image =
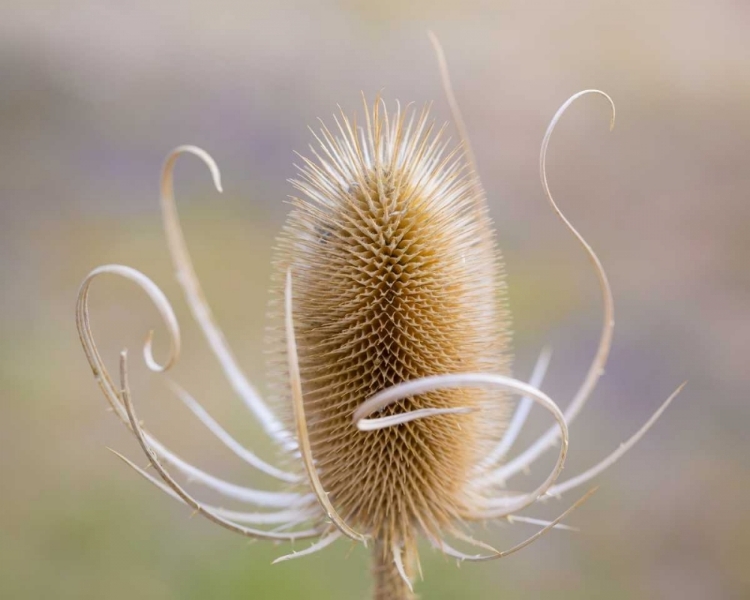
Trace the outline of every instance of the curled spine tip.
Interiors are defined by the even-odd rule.
[[[168,331],[170,339],[170,347],[168,357],[162,365],[153,357],[153,330],[148,333],[144,342],[143,353],[144,359],[149,369],[155,372],[164,372],[171,368],[179,358],[181,346],[181,336],[178,322],[170,303],[163,292],[152,280],[142,273],[130,267],[122,265],[111,264],[99,267],[91,271],[84,281],[80,289],[77,304],[77,323],[82,343],[88,359],[95,372],[105,373],[104,366],[95,344],[90,327],[89,318],[88,297],[92,281],[100,275],[105,274],[113,274],[124,278],[138,285],[148,296],[159,313]]]
[[[178,157],[183,154],[187,153],[192,154],[202,160],[208,168],[212,178],[213,183],[217,191],[221,193],[223,192],[219,167],[213,158],[208,152],[197,146],[191,145],[182,145],[175,148],[170,152],[165,160],[162,170],[162,192],[172,193],[173,184],[172,181],[174,166]]]
[[[546,156],[551,136],[561,118],[570,106],[580,98],[586,95],[593,94],[601,95],[609,102],[611,109],[611,115],[609,128],[611,132],[615,126],[616,112],[615,103],[611,97],[605,92],[595,89],[587,89],[576,93],[569,98],[562,104],[553,117],[548,126],[543,139],[540,155],[540,176],[546,192],[551,200],[551,195],[547,181],[546,170]]]

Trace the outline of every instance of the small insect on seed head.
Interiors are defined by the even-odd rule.
[[[222,480],[186,462],[143,428],[134,408],[128,383],[127,354],[121,353],[119,383],[110,376],[97,349],[89,323],[88,296],[92,280],[102,274],[116,274],[140,286],[160,312],[171,337],[170,356],[163,366],[153,358],[150,334],[143,352],[149,369],[165,372],[180,355],[180,331],[169,301],[149,278],[128,266],[108,265],[93,270],[82,283],[75,318],[83,348],[97,381],[116,414],[133,433],[157,475],[153,475],[117,455],[165,493],[216,524],[247,537],[272,540],[316,539],[309,548],[281,557],[278,562],[320,551],[344,536],[373,545],[374,598],[394,600],[411,599],[417,539],[423,537],[448,556],[471,561],[493,560],[517,552],[554,528],[567,528],[560,522],[591,495],[591,491],[551,522],[517,514],[544,496],[558,496],[591,480],[625,454],[648,430],[683,386],[679,387],[640,430],[605,459],[576,477],[557,484],[568,449],[568,428],[594,390],[608,356],[613,326],[613,299],[601,263],[590,246],[563,215],[551,196],[545,170],[547,146],[557,121],[572,102],[585,94],[609,95],[590,89],[572,96],[555,114],[541,144],[540,175],[549,203],[586,252],[599,279],[604,307],[602,332],[596,355],[579,389],[564,413],[540,388],[551,354],[544,350],[528,384],[509,376],[510,336],[502,264],[471,149],[449,79],[442,50],[433,36],[449,103],[464,144],[453,148],[423,110],[397,107],[390,114],[381,100],[364,107],[364,128],[341,113],[332,132],[323,125],[293,184],[300,193],[277,243],[269,313],[270,379],[278,416],[244,376],[215,321],[195,273],[180,226],[173,195],[172,173],[177,156],[191,152],[207,165],[220,192],[219,169],[205,150],[181,145],[169,155],[162,171],[161,202],[168,248],[189,307],[232,386],[283,454],[287,470],[271,465],[237,442],[188,392],[172,381],[170,388],[221,442],[250,466],[278,480],[285,489],[273,491],[256,489]],[[467,534],[466,523],[499,519],[542,526],[535,534],[503,553]],[[505,461],[534,402],[550,412],[556,424],[521,454]],[[530,493],[509,493],[504,484],[523,473],[543,453],[557,446],[558,457],[549,475]],[[228,498],[254,506],[254,511],[227,510],[198,501],[172,476],[166,465]],[[447,536],[484,549],[486,554],[467,554],[448,545]],[[509,403],[514,396],[524,396],[510,420]]]

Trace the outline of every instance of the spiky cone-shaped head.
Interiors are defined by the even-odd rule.
[[[323,126],[312,159],[305,159],[294,185],[304,196],[293,199],[293,209],[278,240],[274,262],[275,275],[271,291],[269,340],[275,349],[270,370],[273,389],[281,406],[291,406],[284,345],[283,307],[285,275],[290,268],[294,287],[293,314],[307,423],[315,465],[330,500],[348,524],[376,540],[375,553],[390,553],[392,548],[403,548],[407,564],[416,557],[415,543],[419,533],[437,540],[472,511],[475,500],[468,478],[504,429],[507,402],[501,392],[478,389],[444,390],[411,397],[384,409],[382,416],[425,408],[475,408],[470,414],[444,414],[376,431],[360,431],[351,420],[355,409],[374,394],[397,383],[432,375],[468,372],[508,373],[510,358],[509,314],[506,307],[503,268],[481,189],[466,166],[458,148],[451,148],[426,113],[399,109],[390,115],[378,100],[370,111],[365,105],[366,123],[362,130],[342,113],[335,134]],[[376,557],[374,570],[382,559],[383,585],[389,585],[386,575],[394,570],[389,556]]]

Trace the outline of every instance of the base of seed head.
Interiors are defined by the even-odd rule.
[[[167,371],[180,355],[180,329],[168,299],[148,277],[130,267],[107,264],[89,273],[77,297],[76,320],[84,351],[104,395],[122,422],[133,432],[156,474],[152,475],[116,453],[135,470],[174,499],[222,527],[251,538],[279,541],[313,539],[311,546],[276,559],[280,562],[321,551],[344,536],[370,545],[373,558],[374,598],[411,599],[415,568],[421,572],[415,544],[420,537],[459,562],[493,560],[517,552],[551,530],[570,528],[561,522],[593,493],[592,489],[551,522],[517,514],[545,497],[556,497],[585,484],[615,462],[646,433],[683,386],[679,387],[637,433],[601,462],[576,477],[558,483],[568,449],[568,428],[592,393],[607,361],[614,323],[612,294],[599,258],[554,202],[546,177],[546,152],[556,123],[574,100],[591,93],[604,96],[615,110],[611,98],[598,90],[580,91],[563,104],[550,122],[540,153],[540,177],[550,205],[587,254],[598,277],[604,305],[602,332],[596,355],[576,395],[564,411],[540,388],[551,353],[543,351],[529,383],[510,377],[510,337],[503,268],[474,159],[439,45],[433,37],[448,98],[464,144],[453,149],[429,119],[428,112],[399,107],[390,114],[381,100],[365,107],[363,128],[342,112],[332,130],[323,125],[293,184],[300,193],[277,244],[269,313],[271,403],[267,403],[247,380],[214,319],[192,265],[176,211],[171,177],[177,157],[191,152],[208,166],[217,189],[222,191],[218,167],[208,153],[193,146],[179,146],[167,158],[162,173],[161,200],[167,244],[188,305],[233,388],[277,446],[286,469],[268,463],[234,440],[185,389],[170,381],[173,391],[211,432],[243,461],[280,482],[283,491],[259,490],[222,480],[181,459],[140,424],[128,384],[127,353],[121,353],[119,380],[109,374],[96,347],[89,323],[88,296],[91,282],[101,274],[119,275],[139,285],[157,307],[170,333],[171,353],[163,366],[153,358],[150,333],[143,353],[152,371]],[[467,523],[500,519],[541,527],[528,540],[501,552],[467,534]],[[534,402],[550,412],[556,424],[516,457],[507,458]],[[530,493],[510,493],[505,486],[554,446],[559,454],[550,474]],[[168,467],[228,498],[251,505],[252,512],[228,510],[200,502],[173,477]],[[454,540],[481,550],[473,555],[453,547]],[[510,403],[521,398],[511,417]]]

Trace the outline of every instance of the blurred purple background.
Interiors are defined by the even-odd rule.
[[[618,123],[609,134],[607,104],[595,96],[580,100],[563,119],[550,148],[549,177],[557,201],[599,253],[614,288],[617,328],[608,370],[591,404],[572,428],[568,476],[586,468],[630,436],[681,381],[690,384],[646,439],[598,481],[602,490],[571,519],[583,533],[555,532],[512,558],[492,564],[456,566],[425,550],[423,598],[737,599],[750,597],[750,402],[750,174],[750,4],[745,2],[597,1],[524,3],[519,1],[307,2],[33,2],[0,4],[0,482],[0,596],[11,598],[354,598],[367,594],[367,552],[341,544],[312,558],[270,567],[270,560],[288,549],[240,540],[201,521],[148,486],[104,449],[106,445],[138,458],[137,445],[104,406],[78,343],[73,312],[78,285],[91,268],[107,262],[127,263],[151,276],[172,299],[185,333],[184,355],[174,374],[240,439],[270,458],[271,447],[231,391],[192,321],[175,282],[161,231],[157,186],[161,160],[174,145],[193,142],[211,152],[223,171],[225,194],[215,194],[203,164],[186,157],[177,168],[177,194],[189,245],[215,312],[248,375],[264,390],[262,336],[273,237],[283,224],[295,157],[312,140],[307,128],[338,109],[360,113],[360,93],[421,104],[434,101],[433,114],[440,123],[450,118],[426,31],[433,29],[443,42],[506,258],[516,337],[516,375],[527,377],[539,348],[549,342],[555,354],[544,390],[565,406],[593,357],[601,316],[596,280],[583,253],[548,209],[537,177],[538,148],[548,121],[568,95],[591,86],[606,90],[617,103]],[[168,392],[163,379],[134,364],[133,385],[140,413],[180,454],[229,479],[268,486],[217,444]],[[92,293],[92,316],[103,354],[113,367],[121,346],[137,349],[147,329],[157,327],[157,351],[164,350],[163,330],[147,301],[126,282],[99,280]],[[534,530],[520,526],[487,528],[485,538],[505,548]],[[545,461],[514,485],[528,489],[546,473]],[[528,513],[553,517],[565,505],[553,501]],[[539,414],[523,441],[548,424]]]

